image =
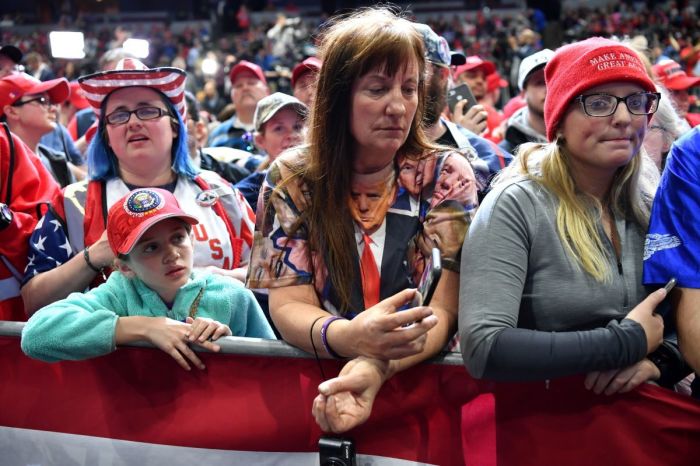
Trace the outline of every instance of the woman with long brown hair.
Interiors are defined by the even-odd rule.
[[[383,380],[391,374],[438,353],[455,330],[459,264],[458,249],[441,244],[441,238],[455,238],[454,234],[424,237],[423,223],[433,204],[437,175],[450,156],[463,157],[460,153],[432,146],[420,128],[425,91],[425,61],[422,37],[413,24],[385,9],[366,9],[339,20],[326,29],[320,43],[321,67],[306,146],[281,155],[271,166],[261,192],[264,203],[258,215],[247,284],[251,288],[270,288],[270,314],[284,339],[298,347],[325,357],[353,358],[346,370],[369,369],[372,380]],[[464,182],[442,193],[439,205],[453,201],[451,215],[444,215],[440,229],[456,231],[461,242],[477,204],[474,174],[469,164],[459,165]],[[442,248],[442,275],[430,306],[410,307],[424,265],[434,247]],[[413,177],[399,176],[399,168],[403,160],[412,159]],[[402,180],[410,178],[419,186],[402,186]]]

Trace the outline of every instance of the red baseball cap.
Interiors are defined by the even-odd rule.
[[[314,57],[309,57],[304,60],[296,65],[293,69],[291,77],[291,83],[292,89],[299,77],[308,72],[316,72],[320,71],[322,63],[318,58]]]
[[[487,87],[487,91],[490,92],[494,91],[499,88],[504,88],[508,86],[508,82],[502,78],[498,72],[495,72],[487,75],[486,79]]]
[[[70,93],[68,81],[64,78],[60,78],[43,82],[25,73],[15,73],[0,79],[0,117],[4,114],[3,108],[7,105],[11,105],[18,101],[23,95],[33,95],[47,93],[52,103],[61,103],[67,99]]]
[[[267,82],[263,71],[261,67],[254,63],[244,60],[242,60],[233,67],[230,72],[229,77],[232,84],[233,84],[237,75],[244,71],[248,71],[252,73],[262,82],[267,85]]]
[[[652,67],[653,71],[661,84],[669,90],[686,90],[700,84],[700,77],[694,77],[688,76],[679,63],[672,60],[668,59],[667,60],[663,60]]]
[[[454,74],[455,79],[461,74],[467,71],[478,69],[480,68],[484,71],[484,75],[487,76],[495,72],[497,67],[491,61],[485,60],[478,56],[474,55],[466,58],[465,64],[459,66],[455,69]]]
[[[76,81],[72,81],[69,83],[70,89],[70,95],[69,100],[71,104],[79,110],[89,107],[90,105],[84,95],[79,83]]]
[[[109,245],[115,255],[125,255],[130,253],[136,244],[146,231],[158,222],[170,218],[179,218],[191,225],[199,223],[197,218],[182,211],[174,195],[168,191],[157,188],[140,188],[130,192],[115,203],[109,210],[108,215],[107,230]]]

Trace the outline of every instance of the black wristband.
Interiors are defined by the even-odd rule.
[[[83,255],[86,263],[89,267],[91,269],[95,272],[98,273],[103,273],[103,269],[95,267],[92,263],[89,256],[89,247],[86,246],[83,251]]]

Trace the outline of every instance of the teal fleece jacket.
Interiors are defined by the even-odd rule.
[[[188,315],[192,304],[203,287],[204,292],[197,308],[196,317],[206,317],[229,325],[234,336],[255,337],[270,339],[276,338],[267,320],[252,293],[240,283],[228,277],[195,270],[188,281],[177,293],[172,308],[168,308],[158,294],[137,278],[128,278],[118,272],[112,273],[106,283],[85,293],[72,293],[66,298],[42,308],[29,319],[22,332],[21,347],[28,356],[48,362],[64,360],[79,360],[100,356],[114,351],[116,347],[115,340],[116,323],[120,316],[137,316],[166,317],[183,322]]]

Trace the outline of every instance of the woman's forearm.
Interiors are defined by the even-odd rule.
[[[316,298],[313,288],[309,285],[296,286],[270,289],[269,294],[270,314],[275,325],[285,341],[309,353],[314,355],[314,346],[319,357],[332,357],[324,349],[321,339],[320,330],[325,319],[332,316],[313,302]],[[310,330],[313,324],[313,332]]]
[[[629,366],[643,359],[646,354],[646,340],[643,328],[637,323],[627,318],[620,322],[611,322],[607,327],[583,331],[559,332],[549,332],[518,328],[507,328],[500,331],[494,338],[482,377],[493,380],[512,381],[540,380],[577,374],[615,369]]]
[[[71,293],[85,290],[94,279],[97,274],[87,264],[82,253],[76,255],[67,262],[51,270],[38,274],[26,283],[21,290],[26,312],[30,316],[41,308],[58,300],[65,298]]]

